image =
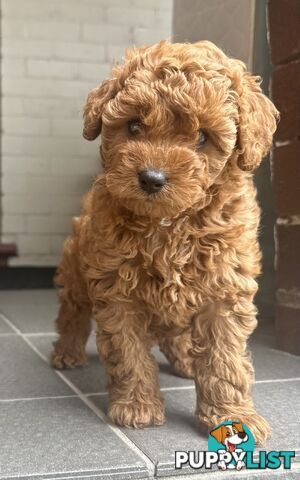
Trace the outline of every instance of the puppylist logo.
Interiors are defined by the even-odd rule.
[[[208,450],[211,452],[216,452],[219,456],[218,467],[222,470],[232,469],[241,470],[245,465],[245,460],[246,452],[253,453],[255,444],[253,436],[250,430],[241,423],[235,422],[224,422],[211,431],[208,440]]]
[[[221,470],[258,469],[264,470],[268,469],[275,470],[283,466],[284,469],[290,469],[292,460],[295,456],[295,451],[258,451],[258,458],[254,460],[254,449],[255,443],[254,438],[249,428],[244,424],[237,422],[228,421],[223,422],[211,431],[208,440],[208,451],[175,451],[175,469],[181,469],[187,466],[197,470],[204,469],[210,470],[216,466]]]

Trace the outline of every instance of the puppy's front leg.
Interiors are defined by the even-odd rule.
[[[251,386],[254,380],[254,371],[247,352],[247,339],[256,326],[256,310],[250,297],[240,296],[236,302],[226,301],[208,305],[194,318],[193,331],[193,350],[196,388],[197,392],[197,409],[196,413],[200,421],[210,426],[215,426],[225,420],[239,421],[246,424],[252,432],[257,443],[263,443],[271,431],[265,420],[255,412],[251,395]]]
[[[152,424],[159,425],[164,423],[164,408],[159,389],[158,368],[153,356],[150,354],[142,321],[139,321],[138,315],[131,309],[130,304],[125,304],[109,304],[94,314],[98,325],[97,334],[97,345],[100,357],[104,363],[108,379],[109,404],[108,415],[117,425],[140,428]]]

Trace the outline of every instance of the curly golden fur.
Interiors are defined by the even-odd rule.
[[[178,374],[194,378],[197,392],[197,417],[204,424],[215,426],[225,419],[248,423],[258,443],[263,442],[269,432],[268,424],[254,409],[250,390],[255,376],[245,343],[257,324],[253,299],[257,286],[255,279],[260,270],[260,255],[257,239],[259,212],[251,173],[270,148],[278,114],[272,102],[262,94],[258,78],[248,73],[242,62],[229,58],[212,43],[205,41],[194,44],[173,44],[163,41],[153,46],[128,50],[123,64],[113,69],[112,76],[89,94],[84,112],[84,137],[90,141],[102,134],[101,154],[103,169],[85,198],[81,215],[73,220],[73,233],[65,242],[63,257],[56,278],[61,305],[56,325],[60,335],[52,355],[52,363],[55,368],[73,367],[86,364],[85,345],[90,332],[92,313],[97,323],[97,347],[108,374],[109,417],[119,425],[139,427],[164,423],[164,410],[158,382],[158,367],[149,350],[157,342]],[[141,188],[139,173],[150,169],[164,173],[166,182],[159,191],[149,194]]]

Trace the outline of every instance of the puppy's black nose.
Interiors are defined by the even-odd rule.
[[[166,177],[163,171],[159,170],[150,169],[146,169],[144,170],[139,172],[138,174],[140,187],[146,192],[149,194],[151,194],[159,192],[166,183]]]
[[[239,432],[238,435],[239,438],[244,439],[246,437],[246,433],[244,432]]]

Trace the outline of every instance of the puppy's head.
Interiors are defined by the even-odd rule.
[[[128,51],[123,65],[113,68],[112,77],[89,94],[84,112],[84,138],[92,140],[102,133],[101,151],[106,185],[112,196],[124,206],[138,214],[159,217],[174,216],[192,207],[200,208],[205,204],[213,185],[222,183],[221,176],[228,164],[240,172],[253,170],[269,150],[276,125],[277,111],[271,102],[262,94],[257,78],[247,73],[242,62],[230,59],[209,41],[195,44],[174,44],[164,41],[151,47],[144,47]]]
[[[234,422],[232,425],[222,425],[209,433],[220,443],[226,446],[229,452],[235,451],[236,446],[248,440],[248,435],[244,432],[242,424]]]

